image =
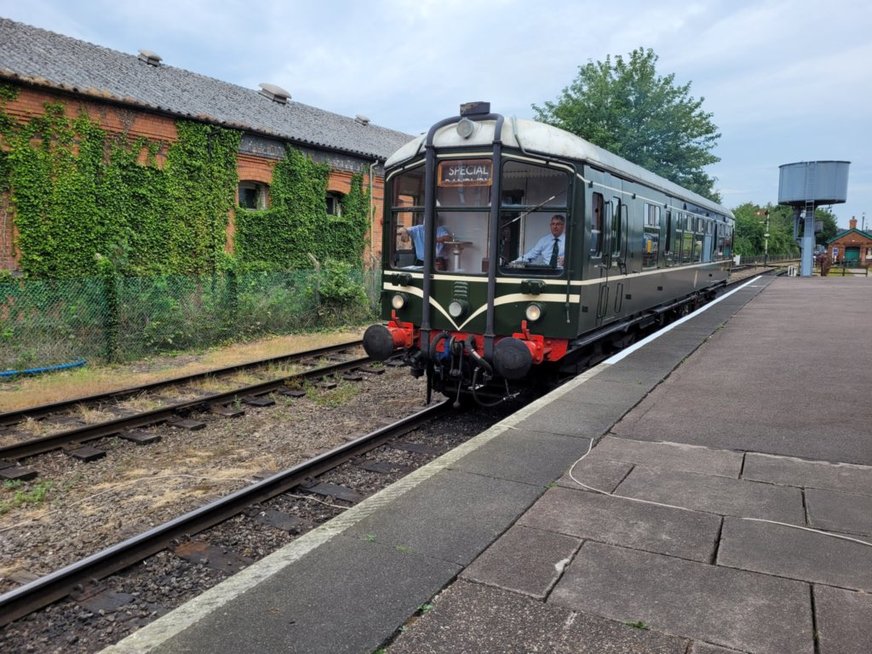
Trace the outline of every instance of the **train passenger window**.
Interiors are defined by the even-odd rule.
[[[673,227],[672,210],[667,209],[665,216],[665,225],[662,233],[664,245],[664,251],[665,265],[671,265],[673,253]]]
[[[643,245],[642,252],[643,262],[642,264],[644,268],[652,268],[658,265],[660,235],[660,206],[645,203],[644,208]]]
[[[592,198],[590,239],[589,252],[591,256],[596,257],[601,256],[604,206],[604,196],[600,193],[593,193]]]

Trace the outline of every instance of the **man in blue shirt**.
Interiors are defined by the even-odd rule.
[[[424,228],[423,224],[406,227],[399,227],[397,231],[403,241],[407,241],[411,238],[414,248],[418,265],[423,265],[425,247],[424,243],[425,237]],[[451,240],[452,236],[445,227],[441,225],[437,227],[436,235],[435,256],[438,269],[440,260],[443,264],[445,260],[442,254],[444,247],[444,242]]]
[[[565,247],[565,219],[563,215],[553,215],[550,221],[550,234],[543,237],[537,241],[535,245],[515,262],[534,262],[556,268],[563,266]]]

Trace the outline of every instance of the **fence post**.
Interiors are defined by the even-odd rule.
[[[98,268],[100,276],[103,304],[103,323],[106,357],[109,362],[115,362],[119,360],[120,321],[119,310],[119,280],[113,264],[106,258],[98,255]]]

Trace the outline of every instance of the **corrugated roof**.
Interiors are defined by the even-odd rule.
[[[290,100],[287,104],[279,104],[259,92],[168,65],[150,65],[135,55],[130,55],[0,17],[0,78],[16,80],[44,87],[74,92],[94,98],[113,101],[193,119],[277,137],[302,144],[359,155],[371,159],[385,159],[398,148],[411,139],[411,135],[370,124],[364,125],[353,119]]]

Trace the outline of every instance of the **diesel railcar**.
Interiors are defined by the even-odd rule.
[[[363,344],[370,357],[383,360],[401,351],[414,376],[427,375],[428,388],[450,397],[471,397],[486,405],[512,396],[524,385],[578,365],[606,343],[620,343],[713,295],[729,275],[734,217],[728,209],[569,133],[549,125],[492,114],[488,103],[463,104],[459,115],[441,121],[393,154],[386,163],[381,308],[384,323],[368,327]],[[554,247],[534,247],[544,236],[555,237],[562,231]]]

